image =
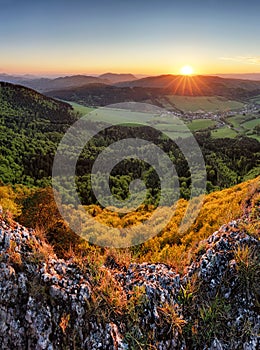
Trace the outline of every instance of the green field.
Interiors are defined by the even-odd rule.
[[[260,136],[254,133],[254,127],[260,124],[260,117],[258,118],[257,119],[257,115],[250,114],[252,115],[242,115],[240,114],[235,116],[229,117],[226,119],[229,124],[231,124],[233,130],[238,132],[240,134],[246,135],[246,136],[257,139],[259,142],[260,140]]]
[[[84,106],[82,105],[74,102],[68,101],[63,101],[69,103],[77,113],[78,111],[82,116],[89,113],[90,112],[94,110],[95,109],[90,107]]]
[[[246,122],[241,125],[246,130],[245,134],[249,137],[253,138],[259,141],[260,143],[260,135],[258,135],[255,133],[254,132],[254,128],[258,125],[260,125],[260,118],[257,118]]]
[[[105,122],[113,124],[118,123],[123,124],[140,125],[141,124],[157,127],[160,129],[167,131],[183,131],[183,123],[171,115],[161,115],[157,113],[150,112],[146,112],[132,111],[125,109],[104,108],[100,108],[95,110],[96,109],[89,110],[88,118],[91,120]]]
[[[225,111],[238,109],[243,107],[243,103],[232,100],[228,100],[222,97],[215,96],[209,97],[196,97],[184,96],[168,95],[167,98],[171,105],[182,111],[187,112],[195,112],[201,110],[206,112],[210,112]]]
[[[251,130],[254,129],[255,126],[260,125],[260,118],[255,118],[257,119],[254,119],[247,121],[240,125],[244,128],[249,129]]]
[[[179,123],[177,119],[176,121],[175,121],[171,123],[158,123],[154,125],[156,127],[164,133],[168,133],[167,134],[171,139],[182,138],[186,138],[190,136],[190,133],[186,126],[180,122]],[[165,137],[166,139],[166,135],[162,137],[164,138]]]
[[[182,122],[174,118],[172,114],[167,114],[167,113],[160,115],[158,113],[148,112],[139,112],[122,109],[102,108],[95,109],[78,104],[79,103],[70,102],[75,111],[77,111],[82,115],[88,115],[89,120],[104,122],[110,124],[117,124],[133,126],[146,125],[157,128],[164,133],[163,139],[167,135],[173,139],[177,137],[185,138],[190,135],[186,128],[183,126]],[[218,128],[211,132],[213,138],[233,138],[240,134],[242,134],[260,141],[260,137],[252,132],[255,126],[260,124],[260,118],[251,119],[255,115],[245,115],[239,114],[228,118],[226,120],[230,125]],[[216,126],[216,121],[209,119],[195,119],[186,124],[190,131],[194,132],[207,129]],[[202,97],[189,97],[175,96],[173,98],[183,102],[185,101],[190,103],[195,99],[200,102],[208,100],[210,98]],[[215,97],[212,97],[208,103],[219,99]]]
[[[101,108],[98,108],[100,109],[93,110],[93,112],[89,114],[89,119],[94,121],[98,121],[105,122],[112,124],[118,123],[127,124],[125,123],[138,124],[146,124],[150,125],[153,123],[153,119],[154,117],[158,118],[158,113],[157,115],[152,113],[147,112],[139,112],[131,111],[123,109]]]
[[[241,124],[247,120],[247,117],[243,115],[239,114],[234,116],[233,116],[226,119],[228,123],[229,123],[235,128],[241,128]]]
[[[198,119],[194,120],[187,125],[190,130],[193,131],[201,130],[206,129],[210,127],[214,127],[216,124],[216,122],[210,119]]]
[[[212,131],[211,134],[213,138],[234,138],[238,135],[236,131],[231,128],[227,126],[225,126]]]
[[[139,125],[145,123],[151,124],[154,117],[158,117],[158,115],[146,112],[138,112],[121,109],[115,109],[102,107],[98,108],[89,107],[73,102],[67,101],[63,101],[68,103],[72,106],[74,110],[78,112],[82,115],[87,115],[90,120],[105,122],[112,124],[119,122],[123,124]]]
[[[174,139],[179,137],[184,138],[188,137],[190,134],[187,128],[185,127],[183,122],[175,118],[171,115],[166,115],[168,114],[161,115],[149,112],[140,112],[132,111],[121,109],[103,108],[95,109],[87,107],[82,106],[79,104],[70,102],[74,109],[82,114],[88,114],[89,120],[96,121],[104,122],[110,124],[115,124],[126,125],[130,126],[135,127],[142,125],[146,125],[151,126],[158,129],[163,133],[162,138],[168,137],[165,135],[167,134],[170,138]]]

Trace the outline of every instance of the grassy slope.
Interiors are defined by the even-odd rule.
[[[254,179],[224,190],[212,193],[204,197],[204,203],[195,221],[186,232],[178,232],[178,228],[187,207],[187,201],[180,199],[171,220],[163,230],[161,234],[132,249],[126,249],[116,253],[119,257],[133,261],[139,261],[164,262],[175,267],[178,271],[183,271],[185,265],[190,263],[191,256],[197,251],[201,241],[209,236],[223,224],[239,217],[243,214],[247,200],[253,196],[259,200],[260,182],[260,177]],[[102,259],[104,251],[98,247],[91,246],[71,233],[65,225],[61,225],[62,220],[55,203],[51,189],[44,189],[30,190],[20,189],[15,191],[9,187],[0,187],[0,204],[5,210],[13,208],[16,213],[20,214],[22,204],[24,205],[20,219],[21,223],[33,227],[42,227],[54,245],[56,251],[62,256],[67,255],[72,248],[76,255],[85,256],[92,252],[98,259]],[[114,227],[127,227],[147,219],[153,211],[153,207],[142,208],[138,211],[121,216],[106,209],[102,209],[95,205],[86,207],[88,213],[95,216],[95,220]],[[256,235],[255,225],[248,224],[248,233]],[[110,242],[115,237],[103,236],[104,241]],[[42,213],[39,219],[39,209]]]
[[[212,131],[211,133],[213,138],[233,138],[237,136],[239,134],[236,131],[231,128],[227,126],[225,126]]]
[[[94,108],[88,107],[81,104],[75,102],[65,101],[65,102],[69,103],[76,112],[80,113],[81,116],[82,114],[82,116],[87,114],[94,110]]]
[[[240,127],[241,123],[243,123],[246,119],[247,117],[241,114],[237,114],[237,115],[230,117],[229,117],[226,119],[234,128],[241,129]]]
[[[260,125],[260,117],[255,119],[254,119],[246,122],[242,124],[243,127],[247,129],[253,129],[255,126]]]
[[[242,108],[243,107],[243,103],[232,100],[228,100],[222,97],[214,96],[193,97],[185,96],[176,96],[172,95],[167,97],[170,103],[178,109],[188,113],[188,111],[195,112],[201,110],[207,112],[211,112],[224,111]]]
[[[216,122],[210,119],[196,119],[189,123],[188,126],[191,131],[194,131],[206,129],[210,127],[214,127],[216,124]]]
[[[257,116],[259,115],[253,114],[249,115],[251,114],[243,115],[239,114],[234,116],[226,118],[227,122],[231,125],[232,131],[228,131],[226,127],[222,132],[219,128],[219,131],[215,131],[212,133],[213,137],[223,137],[219,135],[235,135],[233,131],[240,133],[238,134],[243,134],[249,137],[254,138],[260,141],[260,136],[255,133],[254,131],[254,127],[260,124],[260,117]]]

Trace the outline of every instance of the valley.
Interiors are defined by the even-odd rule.
[[[150,103],[154,102],[159,106],[169,111],[166,115],[161,116],[159,123],[160,128],[164,131],[173,132],[174,130],[169,130],[169,124],[174,116],[178,117],[184,121],[192,132],[209,130],[213,138],[233,138],[244,135],[260,141],[258,127],[260,124],[260,102],[259,97],[241,102],[227,100],[218,96],[214,97],[207,96],[203,97],[175,96],[169,96],[166,98],[159,98],[155,101],[147,100],[142,101],[145,103]],[[69,101],[65,101],[73,107],[75,111],[79,112],[82,116],[94,110],[93,107],[88,107],[82,104]],[[139,115],[132,113],[133,124],[137,122],[149,123],[153,124],[153,120],[147,114]],[[122,118],[122,123],[124,123],[124,112],[122,112],[120,117],[114,117],[112,112],[107,121],[112,123],[117,122]],[[175,130],[174,136],[186,137],[185,132]],[[90,117],[93,119],[93,115]]]
[[[188,138],[189,134],[181,124],[173,123],[175,117],[181,119],[192,132],[202,148],[208,172],[208,191],[230,186],[249,178],[250,174],[259,174],[259,110],[258,97],[242,102],[226,100],[222,97],[206,97],[172,96],[173,110],[166,110],[160,115],[154,115],[148,112],[132,112],[128,110],[115,110],[108,108],[102,109],[101,120],[93,107],[75,97],[78,102],[56,100],[24,87],[7,83],[1,83],[0,95],[1,103],[0,107],[1,125],[2,172],[1,179],[4,183],[19,183],[35,185],[50,184],[52,164],[56,148],[64,133],[80,116],[88,114],[90,128],[94,127],[96,122],[107,120],[108,125],[121,124],[121,128],[110,129],[120,138],[132,135],[144,137],[156,142],[161,148],[170,150],[172,159],[176,158],[176,163],[179,174],[183,178],[181,192],[185,199],[189,196],[190,177],[185,164],[177,161],[183,157],[181,153],[167,137],[165,133],[174,139],[179,138],[184,140]],[[90,182],[89,172],[97,154],[110,144],[111,140],[108,134],[100,134],[94,144],[90,143],[80,156],[78,184],[85,203],[90,203],[94,200],[93,193],[88,190]],[[127,197],[128,191],[122,183],[119,187],[114,189],[119,196]],[[140,163],[139,167],[148,175],[149,169]],[[127,182],[135,178],[135,173],[126,176]],[[216,159],[224,165],[220,170],[216,165]],[[156,128],[162,131],[161,138],[157,133]],[[148,101],[141,95],[137,100]],[[247,160],[246,169],[242,169],[245,163],[245,156]],[[155,101],[160,107],[161,103],[159,98]],[[223,101],[223,109],[218,108]],[[154,131],[146,128],[155,127]],[[153,195],[158,196],[151,188]],[[116,172],[113,176],[119,176]],[[130,100],[135,100],[132,96]],[[209,110],[211,105],[213,110]]]
[[[182,346],[194,350],[204,347],[213,350],[216,344],[225,344],[224,350],[258,341],[257,333],[259,288],[256,282],[259,277],[259,215],[260,191],[259,94],[249,98],[230,99],[220,95],[196,96],[164,95],[161,88],[105,87],[89,86],[43,94],[28,87],[1,81],[0,87],[0,300],[4,327],[12,328],[14,323],[20,334],[11,332],[0,339],[6,350],[11,342],[20,350],[29,342],[40,349],[50,347],[94,350],[108,345],[113,349],[125,348],[146,350],[160,347],[179,350]],[[122,232],[148,221],[158,208],[162,194],[160,182],[153,166],[137,159],[133,164],[127,160],[114,167],[109,177],[110,191],[119,202],[129,198],[131,181],[141,178],[147,185],[146,197],[137,209],[127,213],[114,211],[113,207],[100,205],[92,187],[91,177],[93,165],[100,154],[115,142],[128,138],[140,138],[151,142],[165,152],[176,168],[177,178],[171,176],[167,169],[162,169],[167,185],[163,190],[166,194],[179,182],[179,197],[174,203],[165,201],[156,217],[159,222],[171,211],[172,217],[158,234],[153,234],[156,224],[127,236]],[[83,131],[92,133],[101,125],[103,130],[95,134],[82,150],[77,161],[74,179],[83,210],[95,221],[94,225],[86,221],[81,221],[82,235],[77,235],[61,214],[53,189],[53,162],[60,142],[68,129],[84,115],[87,130],[78,130],[74,139],[84,137]],[[183,232],[179,229],[188,209],[199,200],[200,192],[195,193],[194,203],[190,200],[193,186],[192,176],[183,152],[193,136],[196,140],[205,162],[206,180],[206,193],[196,217]],[[60,194],[73,221],[77,222],[83,218],[73,210],[73,193],[70,176],[62,179],[67,186]],[[127,102],[128,109],[102,107],[112,97],[112,102]],[[144,110],[137,111],[130,107],[136,102],[143,102]],[[200,184],[204,176],[203,171],[197,169],[195,181]],[[73,158],[74,147],[64,147],[63,152]],[[101,192],[106,178],[99,174]],[[162,109],[148,109],[147,101]],[[195,160],[196,152],[191,148],[188,155]],[[112,248],[126,241],[127,245],[118,249]],[[160,165],[159,154],[153,159]],[[108,233],[101,225],[110,228]],[[243,299],[243,309],[238,308]],[[60,167],[68,167],[65,161]],[[108,199],[103,195],[103,204]],[[14,311],[13,299],[17,305]]]

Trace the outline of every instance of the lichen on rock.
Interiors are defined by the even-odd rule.
[[[182,277],[166,264],[134,263],[124,267],[114,264],[105,264],[102,268],[111,280],[111,285],[106,285],[107,288],[114,284],[118,294],[125,298],[116,304],[112,297],[111,305],[104,303],[110,296],[100,289],[96,290],[93,276],[88,268],[82,269],[72,260],[58,259],[47,244],[35,235],[34,231],[15,223],[10,224],[0,217],[0,341],[2,349],[48,349],[106,349],[117,350],[154,348],[163,350],[170,349],[240,349],[255,350],[260,347],[259,289],[256,281],[255,285],[247,286],[247,274],[251,273],[255,278],[259,277],[259,240],[240,230],[238,220],[223,226],[204,242],[205,249],[199,253]],[[253,266],[243,266],[243,259],[250,256]]]

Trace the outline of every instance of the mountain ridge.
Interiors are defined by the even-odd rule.
[[[139,79],[134,75],[130,73],[113,73],[109,72],[99,75],[100,80],[101,79],[105,79],[108,80],[111,84],[127,81],[131,81]]]
[[[43,92],[54,89],[59,89],[63,87],[69,88],[78,87],[94,83],[109,83],[107,80],[98,78],[98,77],[83,75],[71,75],[73,76],[68,76],[55,78],[53,79],[49,78],[45,78],[22,81],[20,82],[21,84],[39,91]]]
[[[59,91],[72,89],[87,88],[88,85],[95,84],[100,84],[111,85],[120,88],[134,88],[138,87],[143,89],[152,88],[162,89],[161,94],[172,94],[192,96],[200,96],[217,95],[229,97],[234,96],[238,98],[244,98],[260,94],[260,80],[235,79],[228,75],[226,77],[219,75],[202,75],[186,76],[167,74],[145,77],[140,79],[131,74],[105,73],[99,76],[83,75],[73,75],[54,78],[20,79],[17,76],[13,77],[14,82],[34,89],[38,91],[50,94]],[[10,76],[0,75],[0,79],[12,82]]]
[[[124,99],[121,97],[118,98],[118,102],[122,102],[131,100],[131,92],[135,89],[139,89],[140,94],[154,95],[154,98],[167,95],[196,96],[221,96],[230,99],[241,100],[260,95],[260,81],[256,81],[229,79],[213,76],[194,76],[188,77],[177,75],[160,75],[162,76],[142,78],[128,82],[122,82],[111,85],[103,86],[100,83],[99,90],[95,89],[95,94],[92,93],[92,98],[98,97],[102,104],[110,104],[102,100],[102,94],[107,92],[109,88],[112,91],[111,96],[112,103],[116,103],[115,94],[120,95],[125,95]],[[85,88],[85,96],[89,94],[90,85],[81,86],[70,89],[64,89],[48,91],[45,92],[47,95],[60,98],[61,95],[68,94],[67,100],[71,99],[70,95],[77,94],[78,91],[82,96]],[[128,92],[129,96],[127,96],[127,88]]]

